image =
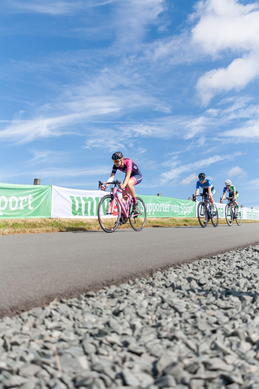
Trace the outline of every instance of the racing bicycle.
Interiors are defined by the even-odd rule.
[[[136,231],[140,231],[144,228],[146,221],[146,209],[144,201],[141,198],[137,197],[138,207],[133,213],[133,200],[129,192],[126,188],[122,191],[117,188],[122,182],[116,180],[108,184],[113,185],[111,193],[106,195],[101,198],[98,208],[98,220],[101,227],[105,232],[110,233],[115,231],[119,225],[125,224],[129,220],[131,227]],[[101,185],[105,185],[108,183],[103,183],[99,180],[99,189]],[[120,192],[123,196],[118,196]],[[126,200],[123,199],[126,197]]]
[[[201,196],[202,200],[198,203],[197,215],[198,213],[198,219],[201,226],[203,228],[207,226],[209,219],[212,223],[214,227],[218,227],[218,208],[214,209],[212,204],[209,200],[206,195],[200,194],[196,197]],[[193,202],[197,200],[193,198],[196,196],[192,196]]]
[[[226,197],[226,200],[228,200],[228,204],[226,204],[225,209],[225,215],[226,221],[229,226],[232,226],[233,224],[234,219],[235,219],[238,226],[240,226],[242,222],[242,218],[241,213],[238,209],[232,198],[228,197]],[[222,200],[222,198],[219,199]]]

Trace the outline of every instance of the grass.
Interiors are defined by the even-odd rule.
[[[73,231],[92,231],[101,230],[97,219],[7,219],[3,220],[0,220],[0,235],[28,234],[37,233],[64,232]],[[146,224],[145,228],[167,227],[188,226],[194,226],[199,225],[197,218],[148,218]],[[117,228],[120,229],[131,228],[129,222]],[[242,223],[259,223],[259,220],[251,221],[253,220],[243,220]],[[226,224],[225,219],[219,219],[219,224]]]

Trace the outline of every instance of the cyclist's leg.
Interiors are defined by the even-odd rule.
[[[214,187],[212,187],[211,191],[211,195],[209,196],[208,194],[209,199],[212,204],[214,203],[214,200],[213,195],[214,195],[216,191]]]
[[[132,176],[129,181],[127,185],[127,189],[128,189],[132,197],[134,202],[136,202],[136,197],[135,190],[134,186],[139,184],[142,180],[142,176],[138,175],[134,175],[136,176]]]
[[[127,188],[129,191],[132,197],[133,201],[133,208],[132,210],[133,212],[137,212],[138,203],[136,199],[135,189],[134,186],[138,184],[142,181],[142,176],[138,175],[136,175],[131,177],[128,183]]]
[[[209,198],[208,193],[208,189],[206,188],[204,188],[202,194],[202,195],[204,199],[205,204],[207,205],[208,203]]]
[[[238,209],[239,207],[237,200],[234,201],[234,202],[237,207]],[[239,196],[239,193],[236,193],[236,200]]]

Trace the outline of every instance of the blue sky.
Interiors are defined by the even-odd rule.
[[[2,0],[0,20],[0,84],[0,131],[1,157],[0,181],[32,183],[34,178],[41,178],[41,183],[96,190],[98,180],[108,179],[112,167],[111,154],[118,149],[137,163],[144,177],[137,189],[138,194],[155,194],[186,199],[194,193],[198,173],[205,172],[216,188],[216,200],[220,198],[225,179],[230,178],[240,193],[240,205],[259,207],[259,91],[259,2],[228,0],[206,0],[194,2],[187,0],[44,0]],[[122,173],[118,173],[118,178],[123,179]]]

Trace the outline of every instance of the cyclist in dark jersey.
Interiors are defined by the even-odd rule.
[[[138,203],[136,197],[134,186],[138,184],[142,181],[142,175],[138,167],[132,160],[128,158],[124,158],[123,154],[120,152],[115,152],[112,157],[114,163],[110,177],[107,181],[108,183],[113,181],[117,170],[119,170],[126,173],[124,181],[120,186],[120,189],[125,190],[123,189],[127,188],[132,197],[133,201],[133,212],[137,211]],[[107,185],[102,185],[101,188],[102,190],[106,190],[106,188],[109,184]]]

